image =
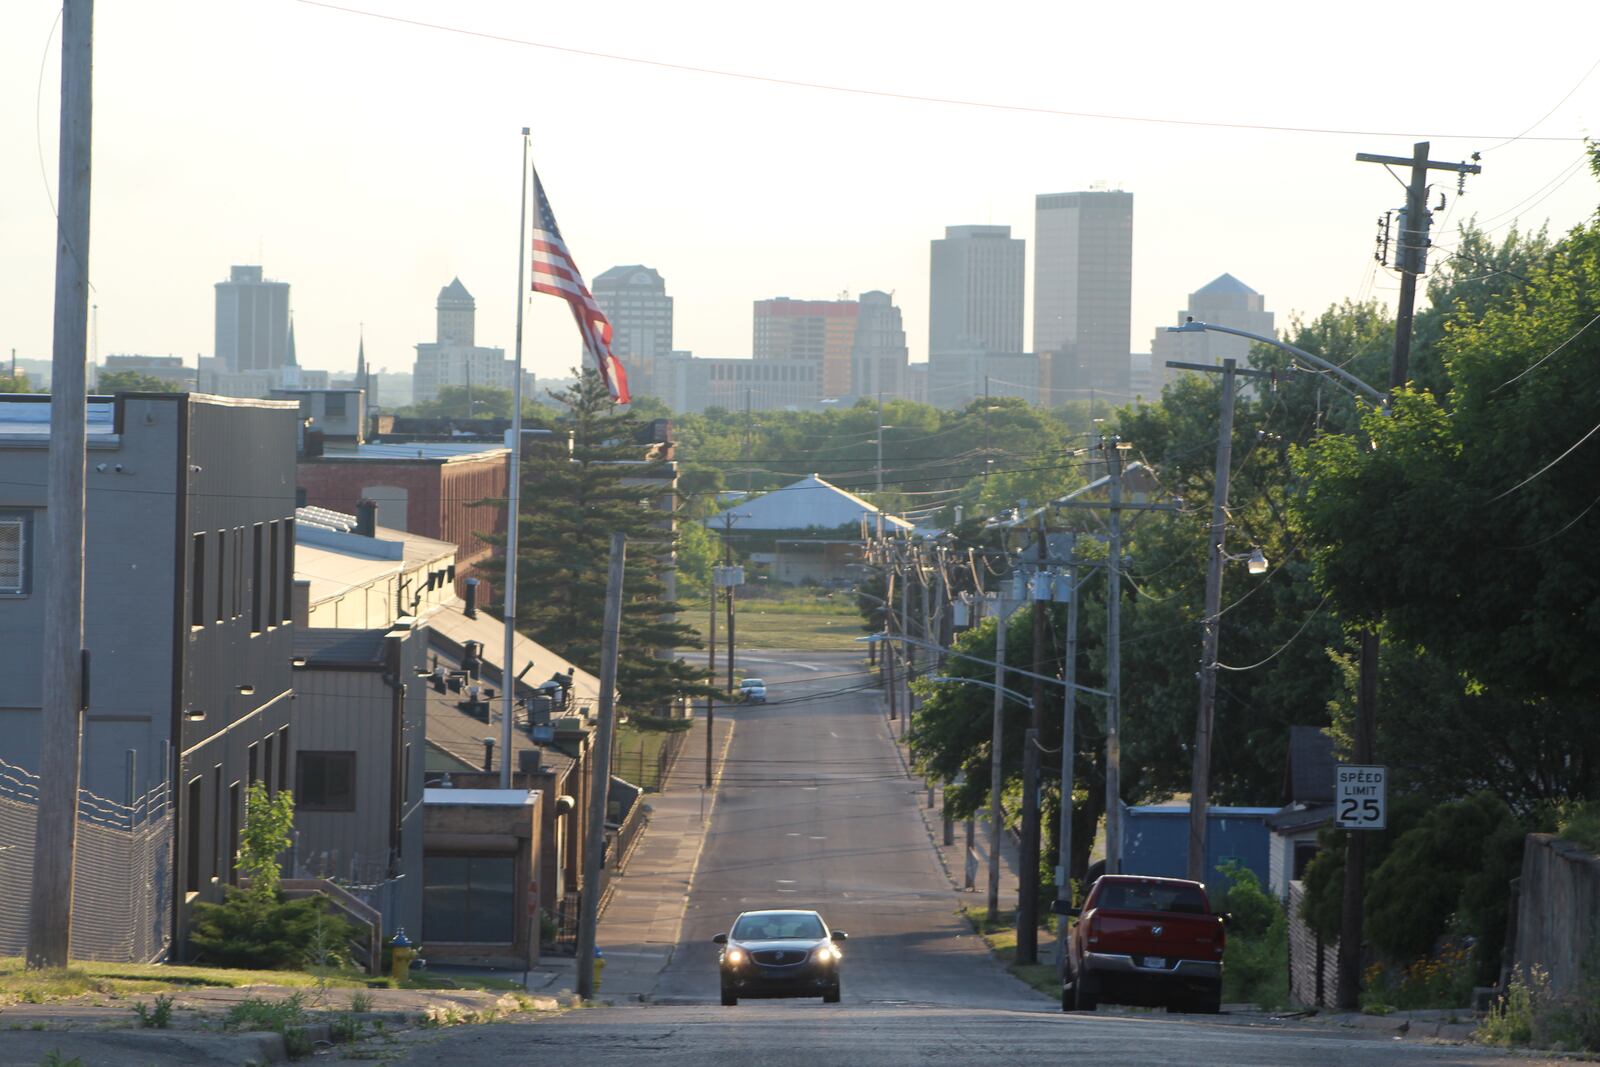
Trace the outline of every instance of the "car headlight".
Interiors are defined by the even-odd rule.
[[[833,945],[825,944],[815,950],[814,959],[820,963],[830,963],[841,958],[841,953]]]
[[[726,950],[725,959],[729,964],[736,965],[740,964],[746,960],[746,953],[741,949],[737,947],[731,947]]]

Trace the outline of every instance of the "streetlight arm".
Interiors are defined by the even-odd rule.
[[[1031,709],[1034,701],[1026,695],[1005,687],[997,686],[993,683],[979,679],[950,676],[931,676],[925,680],[940,683],[958,683],[978,685],[1004,694]]]
[[[1266,335],[1222,325],[1191,320],[1183,325],[1165,328],[1167,332],[1219,332],[1239,336],[1283,350],[1317,369],[1333,374],[1384,408],[1388,407],[1388,396],[1334,364],[1309,352]]]

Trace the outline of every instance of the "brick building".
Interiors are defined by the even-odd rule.
[[[485,499],[504,499],[507,488],[510,449],[481,442],[471,443],[423,442],[360,444],[301,456],[296,470],[302,505],[349,513],[356,512],[356,502],[365,499],[378,503],[378,525],[456,544],[456,589],[463,596],[465,579],[477,576],[477,567],[495,551],[480,534],[505,531],[505,508],[498,505],[479,505]],[[480,600],[492,598],[485,583],[479,589]]]

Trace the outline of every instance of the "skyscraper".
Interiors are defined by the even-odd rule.
[[[515,361],[505,358],[504,348],[475,346],[475,300],[456,277],[440,291],[436,306],[436,342],[416,344],[416,358],[413,370],[413,403],[422,403],[436,399],[441,388],[448,386],[487,386],[510,390],[515,384]]]
[[[945,238],[931,241],[929,353],[982,351],[1014,354],[1023,351],[1025,240],[1011,237],[1010,226],[965,225],[947,227]]]
[[[1178,313],[1175,324],[1180,325],[1189,319],[1237,328],[1267,336],[1274,336],[1274,314],[1264,309],[1264,297],[1227,272],[1189,295],[1188,307]],[[1169,360],[1219,366],[1225,358],[1235,358],[1241,366],[1249,366],[1248,356],[1252,343],[1249,339],[1216,332],[1175,333],[1159,328],[1153,337],[1150,375],[1152,399],[1159,394],[1164,384],[1183,372],[1166,368],[1165,363]]]
[[[772,299],[755,301],[753,355],[756,360],[807,360],[819,365],[822,397],[833,398],[848,395],[852,388],[852,354],[860,305],[850,300],[820,301],[792,300],[786,296]]]
[[[655,379],[655,364],[673,350],[673,298],[666,294],[664,280],[656,270],[640,265],[614,266],[593,279],[593,296],[612,325],[612,353],[623,362],[632,392],[642,395],[660,395]]]
[[[214,355],[230,371],[276,370],[288,363],[289,341],[289,283],[264,280],[262,267],[257,265],[236,265],[231,268],[229,280],[215,284],[215,332]]]
[[[1086,394],[1092,389],[1123,397],[1129,389],[1133,195],[1127,192],[1105,190],[1037,195],[1036,204],[1033,350],[1053,353],[1054,402],[1066,399],[1060,389]]]
[[[894,305],[892,295],[881,291],[871,291],[860,294],[858,318],[852,350],[852,394],[858,397],[907,398],[907,377],[908,353],[900,309]]]

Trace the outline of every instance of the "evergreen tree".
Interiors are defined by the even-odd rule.
[[[562,447],[524,449],[520,510],[516,626],[519,631],[594,674],[599,674],[611,534],[622,531],[627,537],[617,683],[624,705],[644,712],[659,711],[678,696],[704,694],[704,670],[679,660],[671,650],[702,647],[693,629],[675,620],[678,605],[668,600],[662,575],[671,568],[676,537],[671,525],[676,513],[664,507],[666,464],[653,458],[642,434],[646,423],[639,415],[615,406],[602,379],[587,369],[572,387],[551,395],[562,407],[551,415],[548,428],[572,437],[571,455]],[[504,561],[497,557],[483,569],[503,575]],[[487,538],[503,545],[503,535]]]

